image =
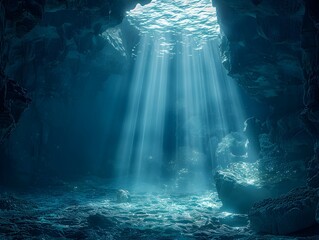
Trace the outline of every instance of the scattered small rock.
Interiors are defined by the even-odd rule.
[[[117,202],[120,203],[124,203],[131,202],[131,200],[130,193],[126,190],[121,189],[117,191]]]

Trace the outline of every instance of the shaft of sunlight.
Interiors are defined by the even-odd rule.
[[[118,178],[122,180],[126,179],[130,185],[146,190],[149,185],[153,191],[153,185],[161,186],[165,177],[164,172],[170,172],[170,176],[172,185],[185,191],[190,191],[207,189],[212,181],[212,162],[215,157],[216,143],[232,131],[242,130],[244,121],[244,114],[236,85],[227,75],[220,58],[216,30],[220,27],[213,27],[213,33],[211,29],[212,25],[218,26],[215,11],[208,0],[194,0],[190,3],[185,5],[185,1],[164,1],[154,1],[149,5],[135,9],[128,14],[129,22],[141,32],[141,40],[136,58],[127,101],[127,111],[121,134],[117,157]],[[175,136],[175,141],[164,138],[173,128],[175,132],[170,137]],[[170,147],[170,151],[167,155],[167,141],[176,145]],[[184,19],[187,14],[192,16],[194,23]],[[214,16],[213,21],[206,21],[208,15]],[[173,119],[170,112],[175,112]],[[171,167],[169,171],[163,169]]]
[[[144,63],[147,68],[146,82],[144,86],[144,91],[145,95],[143,101],[143,108],[139,110],[141,115],[140,138],[137,144],[137,161],[134,179],[140,183],[159,181],[161,168],[163,151],[163,140],[165,119],[166,107],[168,72],[168,65],[167,54],[163,53],[163,47],[161,44],[161,40],[160,38],[151,43],[151,48],[148,61]],[[157,53],[162,52],[162,55]]]
[[[128,98],[128,104],[127,111],[122,130],[117,156],[117,172],[120,177],[121,181],[129,178],[130,174],[131,164],[133,164],[134,142],[138,128],[139,110],[141,102],[143,87],[144,83],[145,67],[145,63],[147,59],[149,44],[149,40],[145,37],[141,38],[139,55],[137,57],[133,74],[132,79],[130,90]]]

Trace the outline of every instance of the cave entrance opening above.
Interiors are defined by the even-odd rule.
[[[211,0],[153,0],[152,2],[144,6],[138,5],[132,10],[127,13],[127,18],[131,25],[135,26],[139,30],[142,35],[147,35],[151,38],[161,38],[162,46],[172,50],[178,43],[182,42],[181,36],[186,37],[190,37],[193,39],[193,43],[196,48],[201,48],[207,40],[215,39],[219,37],[219,33],[220,29],[217,21],[216,10],[212,5]]]

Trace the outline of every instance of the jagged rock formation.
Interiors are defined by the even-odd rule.
[[[317,2],[313,0],[306,0],[305,2],[306,10],[305,15],[303,20],[302,37],[301,45],[303,49],[303,62],[305,79],[304,84],[304,102],[305,108],[301,115],[304,123],[308,131],[316,141],[314,148],[314,155],[309,164],[308,181],[310,186],[315,187],[319,187],[319,176],[318,172],[319,166],[318,142],[319,138],[318,125],[319,120],[318,116],[319,102],[319,89],[318,85],[319,79],[319,41],[318,37],[319,33],[319,12]]]
[[[102,32],[111,27],[113,27],[122,21],[126,10],[134,8],[137,3],[146,4],[151,0],[121,1],[102,1],[98,0],[92,1],[76,1],[70,0],[60,1],[52,0],[48,1],[38,0],[27,1],[21,0],[13,1],[5,0],[0,2],[0,69],[1,73],[0,84],[0,112],[1,116],[0,123],[0,139],[5,139],[10,133],[22,112],[28,105],[29,101],[26,92],[19,85],[27,89],[31,96],[34,91],[40,92],[36,88],[42,84],[49,86],[48,82],[43,82],[38,72],[41,67],[46,68],[46,77],[51,76],[49,72],[52,67],[57,66],[66,59],[74,64],[75,69],[79,67],[78,59],[82,58],[82,62],[93,57],[92,55],[102,50],[108,43],[101,35]],[[12,88],[13,80],[15,90],[6,95],[6,89]],[[99,61],[97,57],[92,61]],[[21,100],[17,104],[17,99]],[[10,107],[7,106],[10,101]],[[58,77],[56,75],[51,78]]]
[[[269,197],[274,196],[270,190],[261,186],[253,184],[250,184],[246,182],[242,182],[235,176],[233,176],[224,172],[217,172],[215,175],[216,188],[218,193],[218,195],[222,202],[225,209],[232,212],[243,213],[247,213],[254,203],[255,203]]]
[[[307,165],[310,161],[313,151],[312,147],[317,136],[317,132],[318,86],[318,38],[314,37],[318,35],[318,12],[315,1],[311,0],[263,1],[214,0],[212,4],[216,6],[222,33],[221,51],[224,64],[230,74],[251,96],[272,106],[273,112],[267,121],[263,123],[263,133],[269,134],[270,142],[276,146],[273,156],[259,155],[262,161],[273,161],[269,158],[280,158],[282,163],[300,161]],[[315,156],[311,164],[312,169],[319,161]],[[309,179],[313,178],[314,171],[309,172]],[[306,128],[310,132],[313,138],[307,133]],[[255,144],[258,150],[259,144]]]
[[[248,213],[251,207],[256,203],[270,197],[277,197],[299,186],[302,186],[306,184],[304,173],[298,164],[290,165],[283,163],[283,166],[279,172],[272,172],[264,168],[266,167],[261,165],[260,160],[254,163],[242,162],[230,164],[227,169],[217,171],[215,177],[216,189],[225,209],[232,211],[230,212]],[[277,163],[267,163],[269,169],[279,169],[274,166]]]
[[[240,1],[234,0],[230,1],[214,0],[213,3],[216,7],[223,35],[222,39],[221,50],[225,67],[228,69],[230,76],[234,77],[246,90],[250,94],[261,100],[278,104],[277,100],[279,96],[282,100],[283,94],[300,94],[296,89],[302,84],[303,74],[301,66],[300,31],[301,29],[304,7],[301,1],[258,1],[258,3],[253,1]]]
[[[249,1],[229,0],[214,0],[212,4],[216,6],[222,33],[222,42],[220,47],[223,58],[223,62],[230,75],[245,89],[248,94],[272,107],[272,114],[265,122],[260,124],[259,129],[252,139],[257,150],[260,161],[259,168],[260,176],[265,179],[275,178],[287,172],[295,173],[293,178],[295,179],[307,177],[307,182],[300,181],[301,185],[307,185],[315,188],[319,187],[318,121],[319,95],[318,81],[319,57],[319,15],[318,4],[316,0],[298,0],[272,1],[255,0]],[[282,197],[266,200],[256,204],[252,209],[250,215],[252,228],[259,231],[275,234],[285,234],[300,230],[315,224],[315,211],[318,199],[315,190],[307,189],[297,189]],[[308,166],[307,174],[303,170]]]
[[[252,208],[249,213],[250,225],[254,231],[282,235],[291,233],[310,227],[316,224],[315,213],[319,198],[317,194],[317,190],[310,188],[299,188],[293,190],[287,194],[275,199],[267,199],[256,204]]]
[[[130,193],[126,190],[120,189],[117,192],[116,199],[118,203],[126,203],[131,201]]]

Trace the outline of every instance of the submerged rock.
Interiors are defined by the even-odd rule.
[[[274,234],[287,234],[302,230],[315,225],[316,223],[315,213],[319,198],[315,189],[306,187],[304,188],[298,188],[293,190],[287,194],[274,199],[270,198],[255,204],[249,213],[250,225],[254,231]]]
[[[276,197],[287,192],[296,187],[304,185],[304,181],[296,179],[290,179],[280,176],[266,180],[260,176],[259,165],[260,165],[259,161],[253,163],[243,162],[230,164],[228,168],[216,172],[215,177],[216,187],[219,197],[223,204],[224,208],[241,213],[247,213],[253,205],[255,203],[267,198]]]
[[[267,189],[259,185],[250,184],[246,182],[242,182],[237,179],[233,176],[224,173],[219,171],[215,175],[216,187],[219,197],[223,203],[223,207],[232,211],[243,213],[248,212],[255,202],[257,202],[271,196],[271,192]]]
[[[130,193],[126,190],[121,189],[117,191],[117,202],[120,203],[124,203],[131,202],[131,200]]]

